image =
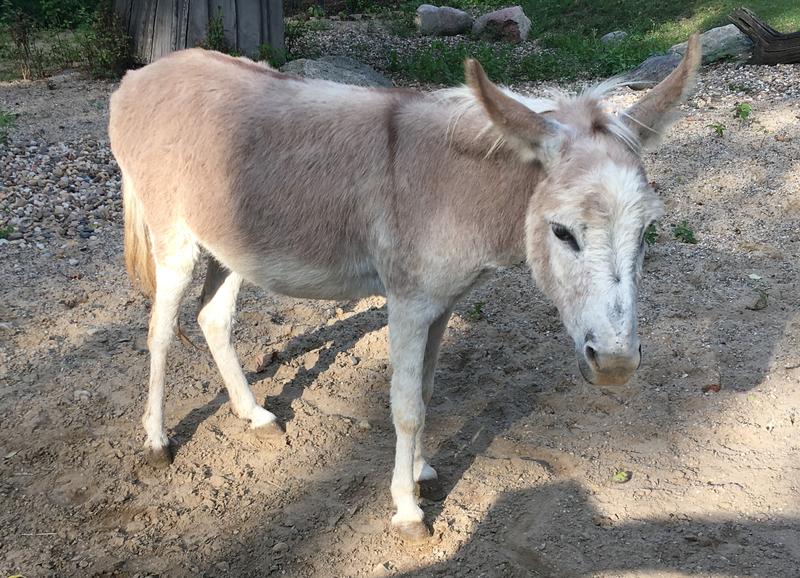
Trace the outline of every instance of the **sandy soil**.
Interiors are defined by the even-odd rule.
[[[389,487],[394,437],[388,410],[389,361],[382,299],[343,303],[311,302],[275,297],[250,287],[243,292],[235,339],[257,396],[287,425],[286,443],[271,446],[253,437],[233,414],[208,352],[179,344],[171,351],[166,420],[178,448],[173,467],[155,471],[143,463],[141,425],[148,365],[145,344],[148,303],[130,288],[121,263],[121,230],[116,217],[89,239],[53,237],[37,245],[17,241],[0,245],[0,572],[27,576],[537,576],[542,577],[701,576],[796,577],[800,572],[800,231],[800,101],[780,87],[800,79],[800,67],[748,72],[753,89],[743,97],[714,79],[741,74],[728,66],[705,71],[703,90],[661,148],[645,161],[668,208],[661,235],[647,257],[641,302],[642,367],[630,385],[611,394],[582,383],[574,363],[570,340],[523,267],[506,270],[468,296],[451,322],[443,347],[436,391],[428,416],[429,453],[448,493],[443,500],[422,502],[434,535],[424,546],[407,547],[389,531]],[[15,137],[65,141],[88,135],[103,140],[105,100],[112,86],[69,77],[48,88],[45,83],[0,84],[0,102],[20,115]],[[696,246],[673,239],[671,227],[685,219],[699,237]],[[732,118],[733,103],[744,98],[753,103],[752,123],[742,124]],[[181,323],[196,343],[203,344],[191,304],[186,303]],[[720,139],[708,125],[723,121],[729,128]],[[626,484],[611,481],[619,469],[633,474]],[[469,315],[475,302],[485,302],[483,319]],[[767,293],[767,308],[752,310],[762,291]],[[632,103],[638,94],[619,92],[617,102]],[[275,360],[257,374],[258,356]]]

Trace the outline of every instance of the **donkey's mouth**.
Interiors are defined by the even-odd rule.
[[[622,386],[628,383],[641,363],[641,354],[638,355],[636,360],[627,360],[623,363],[614,364],[606,368],[598,369],[588,357],[581,352],[577,352],[577,360],[579,369],[584,379],[589,383],[596,386]]]

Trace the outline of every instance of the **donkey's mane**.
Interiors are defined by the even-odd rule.
[[[506,88],[501,88],[505,94],[537,113],[544,113],[570,110],[570,118],[578,119],[574,128],[593,133],[599,132],[609,134],[621,141],[633,152],[639,154],[641,146],[635,132],[623,122],[624,112],[613,113],[607,108],[604,99],[611,91],[625,84],[621,79],[612,78],[589,87],[579,93],[571,94],[555,89],[549,89],[547,98],[536,98],[524,96]],[[458,87],[438,90],[431,94],[439,102],[453,106],[447,129],[448,139],[452,136],[458,123],[465,114],[480,109],[481,105],[472,89],[465,85]],[[505,144],[503,137],[498,137],[487,153],[487,157]],[[486,125],[475,138],[481,136],[492,129],[488,118]]]

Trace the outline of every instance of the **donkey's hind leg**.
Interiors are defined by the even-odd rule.
[[[146,408],[142,421],[147,435],[148,462],[153,466],[162,467],[170,464],[173,459],[165,429],[163,416],[166,358],[167,352],[177,327],[177,321],[181,300],[191,280],[196,256],[196,245],[189,239],[174,242],[166,252],[163,247],[155,255],[155,265],[156,285],[151,314],[148,341],[150,353],[150,373],[148,397]]]
[[[202,293],[198,319],[213,357],[218,367],[229,394],[233,410],[239,417],[249,420],[251,425],[260,435],[273,436],[283,434],[275,415],[258,405],[242,371],[237,355],[231,342],[231,332],[237,297],[242,281],[241,276],[224,268],[213,258],[209,258],[207,275]]]

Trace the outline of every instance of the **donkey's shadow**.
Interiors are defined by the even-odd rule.
[[[293,337],[288,341],[280,352],[276,352],[276,359],[260,371],[252,371],[245,374],[251,387],[260,381],[274,378],[281,366],[287,364],[313,350],[319,350],[319,359],[310,369],[301,364],[293,377],[283,385],[281,391],[266,398],[265,407],[276,415],[282,424],[290,423],[294,418],[293,402],[301,397],[306,387],[314,383],[316,379],[330,368],[340,353],[348,352],[363,336],[384,326],[387,320],[385,307],[365,310],[310,332]],[[194,409],[184,416],[174,428],[173,441],[175,450],[179,451],[181,447],[191,439],[201,424],[217,412],[230,399],[227,392],[222,387],[215,397],[203,406]],[[333,343],[328,347],[323,347],[328,342]]]
[[[543,578],[581,578],[595,575],[599,572],[618,573],[629,572],[633,575],[680,572],[689,575],[708,575],[754,577],[795,578],[800,564],[800,550],[796,545],[800,532],[800,519],[776,516],[767,521],[746,520],[740,517],[687,517],[675,516],[616,522],[606,517],[592,503],[592,499],[576,480],[564,480],[503,495],[482,520],[469,541],[462,546],[452,559],[401,575],[411,577],[439,576],[453,572],[457,568],[495,568],[495,575],[512,577],[533,576]]]

